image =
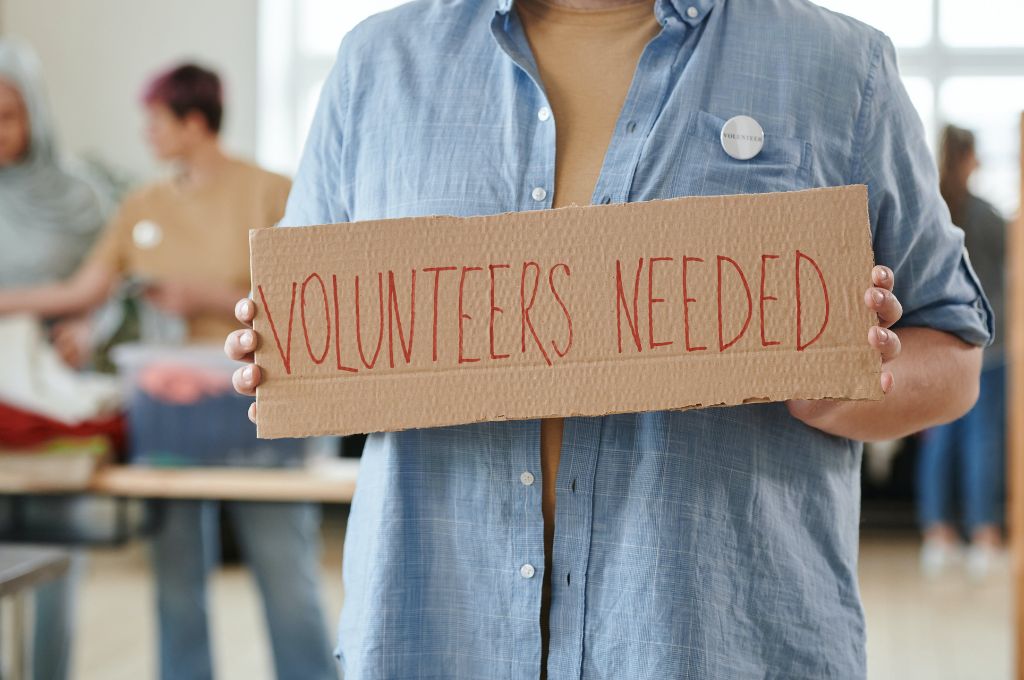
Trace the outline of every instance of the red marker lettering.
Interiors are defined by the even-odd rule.
[[[685,347],[687,352],[707,350],[707,346],[692,346],[690,339],[690,326],[688,312],[688,304],[692,302],[696,302],[696,299],[688,296],[687,277],[687,262],[705,262],[702,258],[691,257],[683,256],[682,273],[683,309]]]
[[[339,310],[338,284],[336,275],[332,275],[334,318],[336,361],[336,369],[351,372],[358,372],[358,369],[343,365],[341,351],[340,317]]]
[[[529,261],[524,262],[521,276],[520,297],[521,329],[521,352],[526,353],[526,330],[528,326],[532,336],[546,363],[550,366],[552,363],[539,338],[531,320],[529,314],[535,301],[539,285],[540,267],[537,262]],[[527,305],[525,292],[527,271],[534,268],[534,281],[529,303]]]
[[[478,362],[480,358],[464,357],[464,331],[463,320],[473,318],[463,312],[464,286],[467,273],[473,271],[482,271],[481,267],[467,267],[463,266],[461,273],[459,286],[458,309],[458,364],[467,363]]]
[[[759,299],[760,319],[760,337],[762,346],[765,347],[779,345],[780,341],[770,340],[766,340],[765,329],[765,301],[776,301],[777,297],[765,295],[766,269],[766,262],[770,259],[779,259],[779,255],[767,254],[761,255],[761,270]]]
[[[433,299],[433,319],[432,342],[432,361],[436,362],[438,357],[437,348],[438,312],[439,280],[442,272],[451,271],[455,271],[457,268],[453,266],[446,266],[442,267],[428,267],[423,269],[424,272],[434,272]]]
[[[795,259],[796,321],[796,351],[803,351],[822,337],[829,320],[830,304],[827,286],[822,272],[815,260],[797,249]],[[805,343],[801,343],[801,317],[802,303],[800,277],[800,260],[805,260],[813,266],[819,279],[824,297],[825,308],[823,321],[819,330],[813,338]]]
[[[319,365],[323,363],[330,349],[331,331],[329,306],[325,284],[319,274],[313,272],[302,283],[300,296],[301,300],[300,314],[305,343],[309,357],[315,364]],[[320,286],[323,299],[326,333],[323,351],[318,358],[312,349],[306,314],[306,294],[307,286],[312,280],[316,280]]]
[[[674,259],[670,257],[655,257],[649,259],[648,272],[648,315],[649,345],[650,349],[662,346],[668,346],[673,344],[673,341],[656,341],[654,338],[654,304],[665,302],[665,298],[658,298],[654,297],[653,288],[655,263],[660,262],[670,262]]]
[[[371,361],[367,361],[364,351],[361,335],[360,306],[359,275],[355,275],[354,297],[355,295],[355,316],[356,336],[358,352],[363,365],[368,369],[372,369],[376,363],[380,353],[383,338],[384,322],[384,297],[383,276],[382,272],[378,272],[379,304],[379,324],[377,345]]]
[[[564,263],[560,263],[553,266],[549,272],[549,287],[558,304],[561,308],[567,324],[567,332],[568,336],[564,350],[560,350],[554,340],[550,341],[554,350],[559,357],[564,357],[571,348],[573,340],[573,326],[571,317],[565,304],[555,287],[554,280],[554,273],[560,268],[564,269],[566,278],[572,275],[569,266]]]
[[[622,353],[621,317],[624,312],[638,352],[643,350],[638,328],[638,300],[640,280],[644,258],[640,257],[638,261],[638,266],[635,279],[633,301],[633,316],[630,317],[622,282],[621,261],[616,259],[616,309],[618,352]]]
[[[294,280],[292,284],[290,308],[288,325],[286,349],[282,348],[280,338],[261,284],[258,287],[258,291],[272,331],[274,339],[283,363],[286,373],[290,375],[291,345],[291,340],[297,284]]]
[[[489,333],[489,346],[490,358],[494,360],[508,358],[511,354],[504,353],[498,354],[495,348],[495,321],[497,314],[504,313],[503,309],[495,304],[495,271],[498,269],[510,269],[510,264],[488,264],[490,280],[490,300],[489,323],[488,327]]]
[[[410,364],[413,344],[415,321],[415,311],[416,269],[411,269],[411,281],[409,311],[409,342],[406,346],[400,314],[398,310],[397,293],[395,282],[394,272],[389,269],[388,276],[388,308],[389,358],[390,368],[395,368],[394,355],[393,326],[397,324],[399,341],[406,364]]]
[[[752,315],[752,295],[745,275],[739,265],[729,257],[717,255],[717,268],[718,290],[717,294],[718,306],[718,331],[720,351],[724,351],[735,344],[745,333],[749,325]],[[747,315],[740,331],[734,338],[727,342],[724,341],[723,332],[722,282],[722,262],[729,262],[739,275],[747,296]]]

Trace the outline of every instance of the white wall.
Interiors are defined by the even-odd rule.
[[[141,137],[143,120],[138,101],[139,90],[153,73],[182,59],[193,59],[219,71],[225,83],[226,103],[224,142],[231,151],[253,158],[256,146],[258,0],[0,0],[0,32],[26,40],[36,48],[44,67],[49,94],[64,148],[77,153],[89,153],[143,178],[151,178],[162,170],[150,157]]]

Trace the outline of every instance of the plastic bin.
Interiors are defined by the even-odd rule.
[[[256,428],[246,416],[250,399],[236,394],[231,385],[231,374],[240,364],[228,360],[220,346],[160,346],[127,344],[114,347],[112,356],[125,385],[128,416],[128,455],[131,462],[145,465],[171,467],[190,466],[299,467],[305,463],[306,443],[301,439],[259,440],[256,436]]]

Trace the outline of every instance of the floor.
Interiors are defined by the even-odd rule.
[[[1001,565],[981,585],[970,582],[962,570],[951,570],[932,580],[923,579],[918,570],[918,542],[913,534],[862,537],[860,567],[861,592],[868,624],[868,680],[962,680],[966,679],[1009,680],[1012,676],[1012,594],[1008,562]]]
[[[153,586],[148,567],[148,553],[137,543],[123,549],[93,551],[85,561],[77,615],[78,633],[74,648],[73,680],[143,680],[155,677],[156,630],[153,615]],[[273,676],[270,650],[258,593],[254,582],[243,567],[228,567],[214,573],[210,587],[211,626],[217,678],[223,680],[271,680]],[[321,579],[328,629],[334,632],[342,601],[341,562],[343,529],[340,523],[325,526]]]
[[[922,580],[917,569],[917,544],[913,534],[865,536],[861,554],[862,593],[868,620],[868,659],[870,680],[958,680],[962,678],[1007,679],[1011,677],[1010,592],[1007,570],[1003,570],[983,585],[971,585],[962,573],[952,572],[933,581]],[[153,677],[154,627],[151,612],[152,588],[144,552],[137,545],[125,549],[94,552],[86,562],[79,605],[74,677],[79,680],[137,680]],[[213,629],[218,678],[229,680],[271,679],[269,654],[257,595],[244,569],[230,568],[219,571],[213,578]],[[340,579],[341,526],[327,526],[322,579],[331,629],[342,598]]]

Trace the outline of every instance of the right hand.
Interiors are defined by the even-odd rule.
[[[251,325],[256,313],[256,304],[248,298],[242,298],[235,306],[235,316],[246,328],[231,332],[227,337],[225,343],[225,354],[234,361],[241,361],[251,364],[236,370],[232,376],[232,383],[235,390],[239,393],[246,396],[255,396],[257,387],[261,380],[260,368],[254,364],[254,353],[259,343],[259,339]],[[248,417],[255,424],[257,416],[255,402],[249,406]]]

